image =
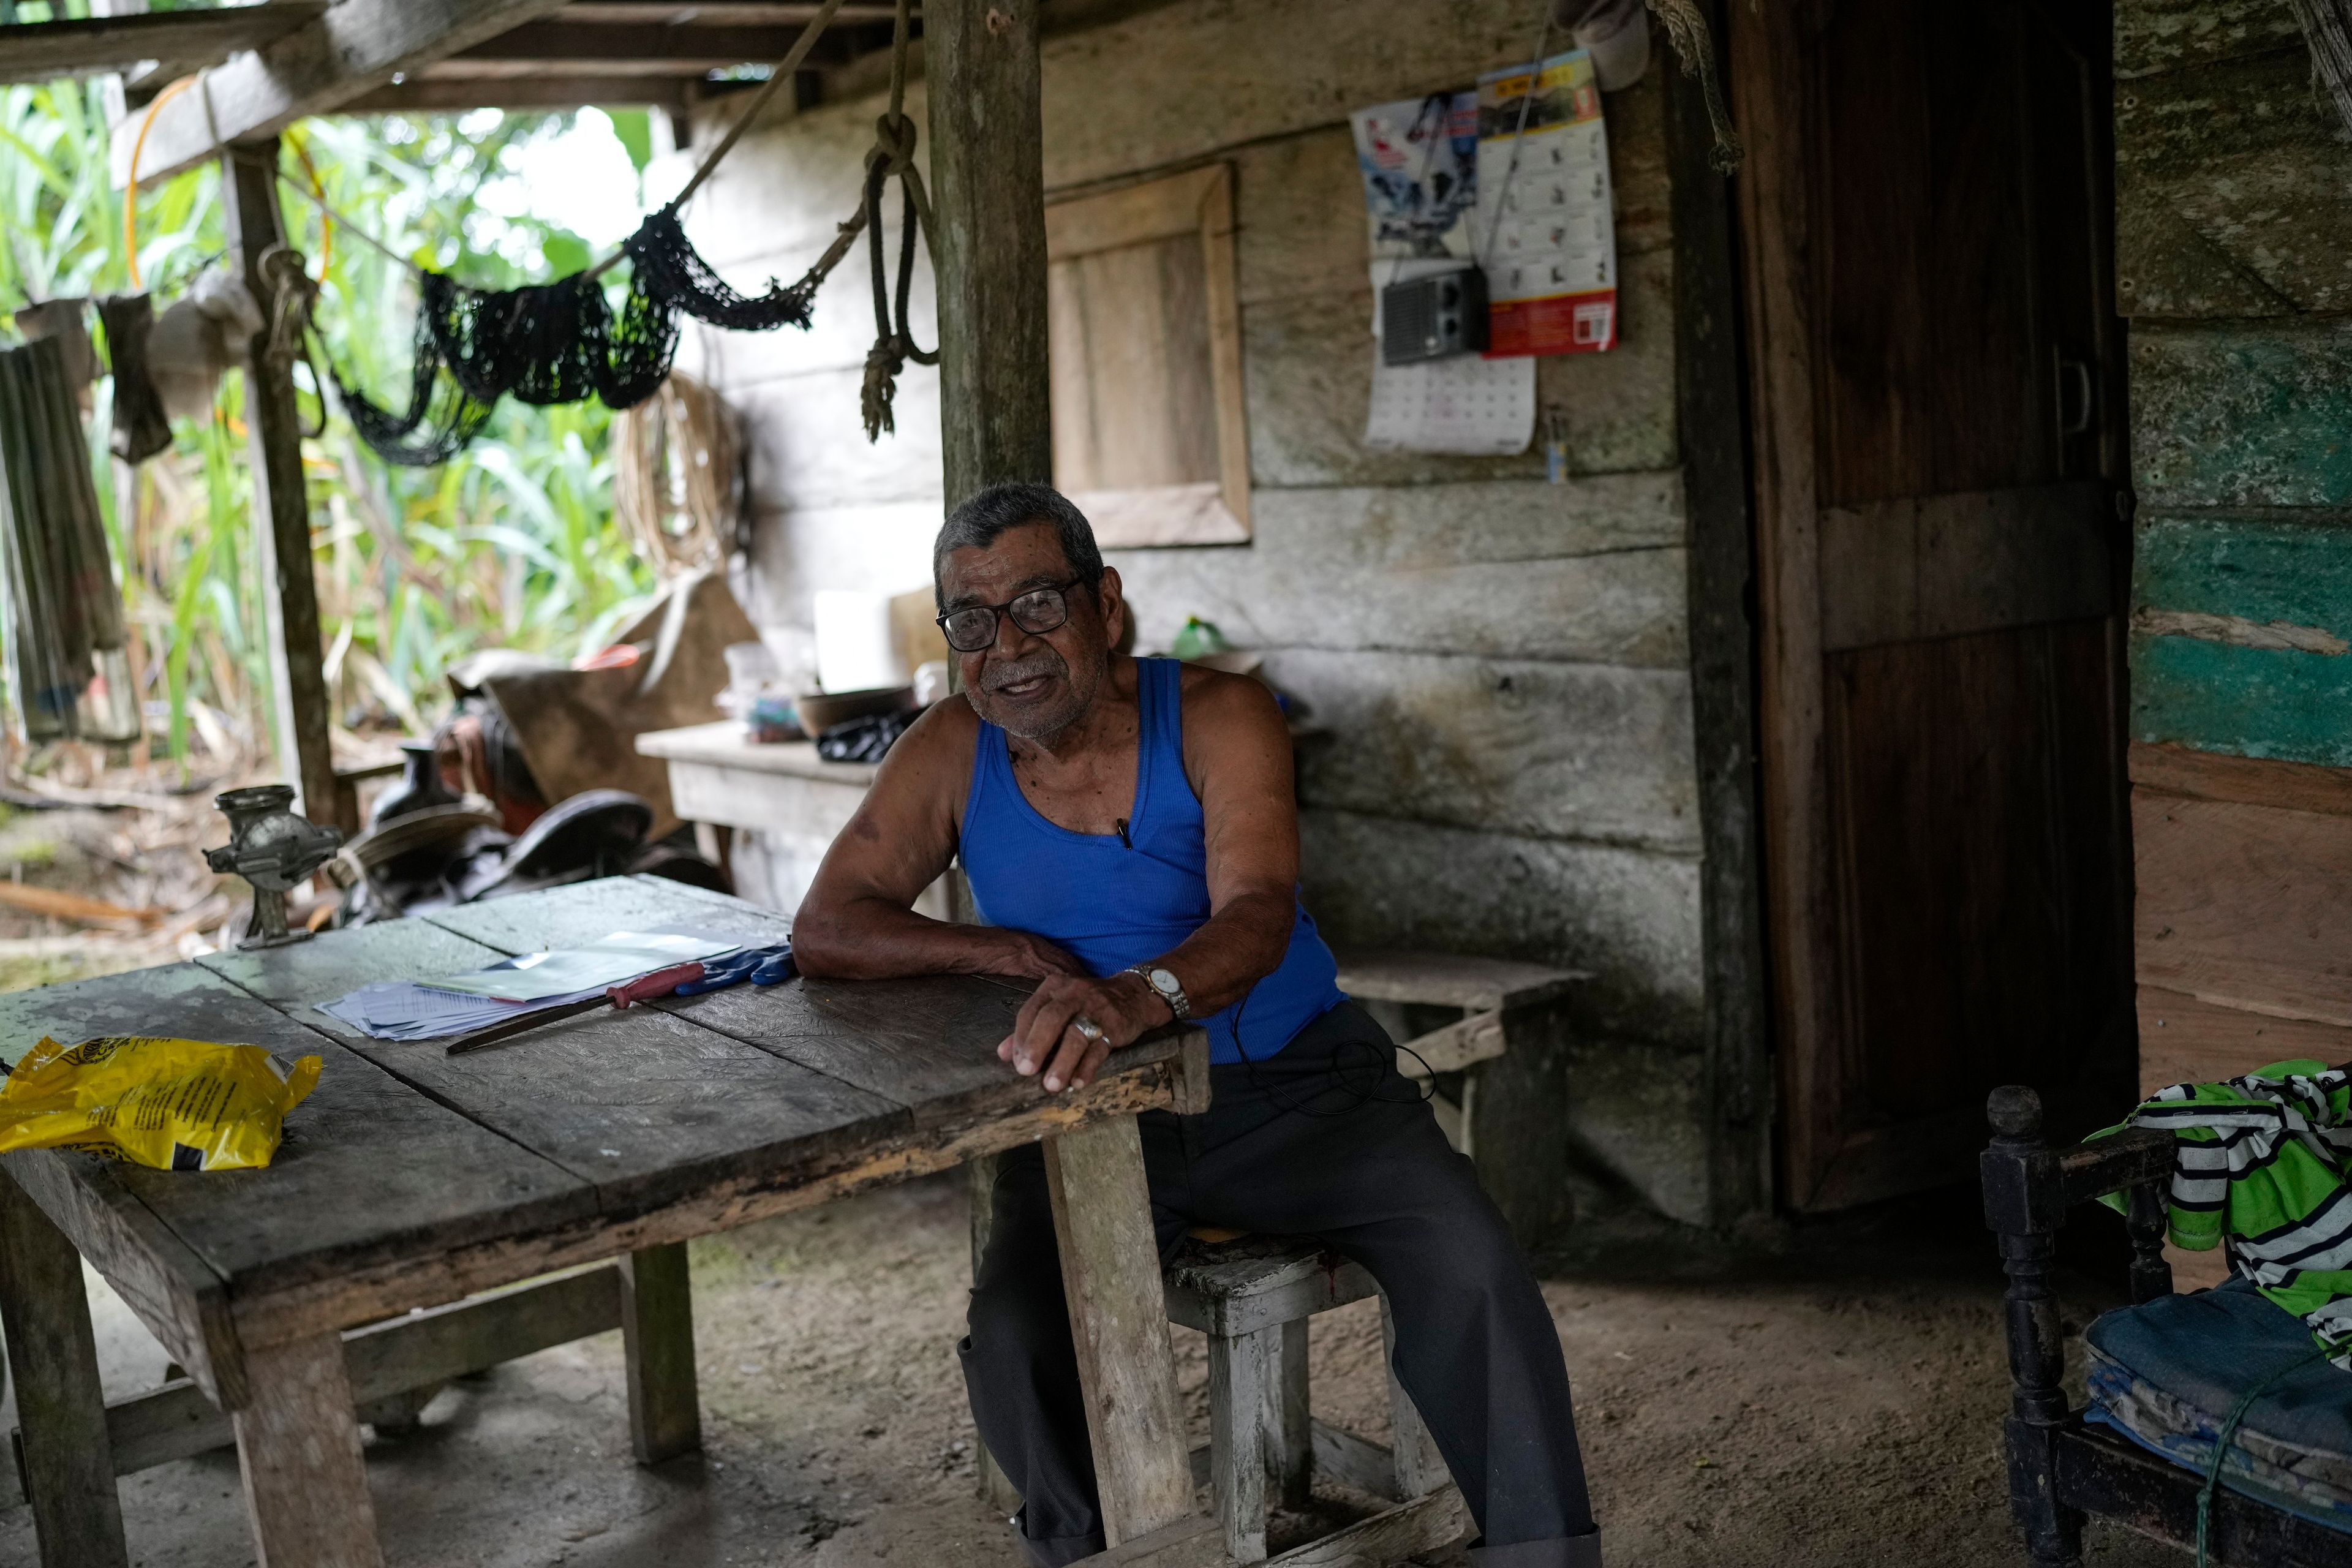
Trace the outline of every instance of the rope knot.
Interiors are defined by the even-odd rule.
[[[901,350],[903,340],[896,335],[878,339],[869,352],[861,389],[861,415],[869,443],[877,440],[881,433],[896,433],[893,406],[896,377],[904,368],[905,359]]]
[[[918,139],[917,123],[902,112],[886,112],[876,120],[876,145],[869,151],[866,161],[869,171],[879,162],[886,178],[902,174],[911,169]]]

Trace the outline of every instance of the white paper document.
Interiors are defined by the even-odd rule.
[[[740,942],[730,937],[689,929],[651,933],[616,932],[582,948],[521,955],[475,972],[422,981],[383,982],[361,987],[331,1002],[317,1004],[318,1010],[376,1038],[409,1041],[458,1035],[528,1013],[598,997],[611,985],[695,959],[716,957],[737,950]]]
[[[646,974],[656,970],[732,951],[739,944],[726,939],[673,933],[651,934],[620,931],[582,947],[520,955],[480,970],[430,979],[421,983],[431,988],[508,1003],[526,1003],[600,989]]]

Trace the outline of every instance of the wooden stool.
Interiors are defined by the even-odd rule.
[[[1434,1075],[1463,1074],[1456,1095],[1436,1094],[1430,1103],[1456,1151],[1476,1161],[1474,1129],[1479,1065],[1506,1055],[1513,1026],[1523,1023],[1526,1011],[1556,1003],[1588,975],[1529,963],[1444,952],[1393,950],[1339,952],[1339,990],[1363,1005],[1399,1039],[1398,1070],[1418,1081]],[[1463,1014],[1458,1020],[1416,1034],[1402,1010],[1408,1006],[1449,1008]]]
[[[1316,1473],[1397,1505],[1273,1561],[1325,1563],[1357,1558],[1370,1564],[1393,1563],[1454,1541],[1465,1527],[1466,1512],[1428,1432],[1391,1371],[1389,1382],[1393,1438],[1388,1448],[1311,1417],[1308,1394],[1308,1320],[1314,1313],[1379,1294],[1372,1279],[1360,1267],[1307,1239],[1196,1230],[1164,1275],[1169,1316],[1208,1336],[1211,1440],[1192,1453],[1195,1479],[1209,1483],[1233,1563],[1264,1563],[1268,1492],[1294,1508],[1307,1502]],[[1393,1352],[1393,1325],[1382,1299],[1384,1352]]]

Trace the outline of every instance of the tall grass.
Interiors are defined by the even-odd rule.
[[[347,729],[420,727],[442,702],[442,671],[462,653],[498,645],[570,656],[653,586],[654,575],[611,515],[606,409],[595,402],[541,410],[506,402],[475,446],[438,469],[389,468],[368,452],[298,365],[305,415],[323,429],[302,446],[312,521],[312,554],[337,722]],[[180,421],[170,450],[130,474],[105,451],[110,384],[98,386],[90,447],[134,641],[130,657],[161,748],[184,766],[207,725],[266,736],[269,665],[255,561],[241,377],[230,374],[208,419]],[[530,140],[563,130],[570,115],[472,115],[310,121],[287,137],[287,167],[405,257],[483,287],[507,287],[561,275],[588,260],[589,246],[568,229],[487,209],[482,193]],[[0,312],[45,299],[131,290],[121,193],[109,188],[107,126],[95,83],[0,87]],[[414,277],[285,192],[286,226],[321,285],[316,324],[326,353],[345,375],[390,405],[404,402],[415,304]],[[160,310],[225,250],[217,168],[207,165],[138,190],[135,231],[139,269]],[[643,166],[644,126],[616,111],[615,124]]]

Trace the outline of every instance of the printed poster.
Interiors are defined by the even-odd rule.
[[[1590,57],[1580,49],[1547,58],[1535,72],[1522,67],[1487,73],[1478,79],[1476,181],[1481,196],[1475,247],[1486,269],[1490,303],[1490,358],[1607,351],[1616,343],[1617,271],[1606,133],[1600,94]]]
[[[1365,190],[1372,258],[1377,261],[1444,258],[1469,259],[1473,253],[1467,217],[1476,204],[1479,147],[1478,98],[1474,91],[1443,93],[1377,105],[1349,116]]]

